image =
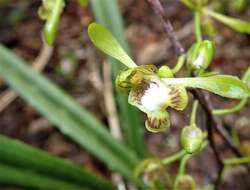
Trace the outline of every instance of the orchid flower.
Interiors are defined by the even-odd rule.
[[[148,130],[152,132],[158,132],[166,130],[170,127],[170,119],[168,109],[171,108],[181,111],[185,109],[188,103],[187,87],[198,88],[204,89],[224,97],[240,99],[245,98],[250,96],[250,89],[241,81],[236,77],[224,75],[220,75],[205,77],[173,78],[173,74],[168,73],[172,71],[166,65],[158,69],[155,65],[142,65],[138,66],[126,53],[118,42],[108,30],[103,26],[96,23],[91,23],[88,28],[88,33],[91,40],[96,47],[113,58],[115,58],[128,67],[127,69],[120,72],[116,79],[116,85],[119,91],[128,96],[128,102],[142,111],[147,114],[147,119],[145,125]]]

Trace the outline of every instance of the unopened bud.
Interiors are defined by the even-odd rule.
[[[158,73],[157,73],[160,78],[164,78],[164,77],[168,78],[172,78],[173,77],[173,73],[171,69],[167,66],[163,65],[165,66],[161,66],[158,71]]]
[[[214,56],[215,52],[215,47],[213,42],[211,41],[205,40],[201,42],[196,42],[196,43],[192,45],[188,52],[187,57],[187,66],[192,70],[204,70],[208,67],[212,60]]]
[[[194,125],[190,126],[187,126],[182,129],[181,136],[181,144],[183,148],[187,153],[191,154],[197,152],[201,147],[203,139],[203,135],[201,129]]]
[[[137,178],[141,177],[146,184],[151,186],[151,185],[155,183],[155,181],[159,180],[162,175],[165,175],[165,172],[164,167],[160,159],[156,158],[149,158],[140,162],[137,166],[134,172],[134,176]]]
[[[175,190],[194,190],[196,189],[196,185],[194,180],[191,176],[187,175],[183,175],[185,176],[181,176],[177,178],[176,183]]]

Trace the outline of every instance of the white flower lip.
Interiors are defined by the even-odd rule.
[[[170,90],[160,81],[158,80],[154,80],[156,81],[150,81],[148,89],[146,90],[141,98],[141,104],[148,112],[152,112],[161,110],[163,106],[167,104],[168,98],[168,94]]]

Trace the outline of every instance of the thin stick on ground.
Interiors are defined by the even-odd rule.
[[[104,89],[103,93],[105,106],[109,125],[111,134],[116,138],[120,140],[122,140],[122,135],[118,117],[118,115],[115,102],[115,98],[113,92],[113,87],[111,75],[111,65],[105,62],[104,61],[103,68],[103,89]],[[125,190],[126,188],[122,177],[119,173],[113,172],[112,175],[112,181],[117,185],[118,189]]]

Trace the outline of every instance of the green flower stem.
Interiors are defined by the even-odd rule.
[[[231,108],[225,109],[217,109],[212,111],[213,115],[224,115],[234,113],[240,111],[248,102],[248,98],[244,99],[242,99],[237,105]]]
[[[223,163],[226,165],[236,165],[248,163],[250,162],[250,154],[249,156],[238,158],[229,158],[224,160]]]
[[[171,163],[181,159],[182,158],[187,154],[185,150],[182,150],[170,156],[165,158],[165,159],[162,160],[162,163],[163,165],[167,165],[171,164]]]
[[[235,146],[238,147],[240,146],[240,138],[238,134],[237,129],[233,127],[232,129],[231,127],[231,131],[229,132],[231,132],[232,140]]]
[[[196,121],[196,117],[198,105],[198,100],[195,100],[193,103],[193,104],[190,120],[190,126],[195,125]]]
[[[185,175],[185,171],[187,162],[192,156],[191,154],[188,154],[184,156],[181,160],[177,176],[177,178],[181,176]]]
[[[200,11],[196,11],[194,14],[195,29],[195,33],[197,42],[201,42],[202,41],[202,37],[201,22],[201,13]]]
[[[186,59],[186,55],[182,55],[180,56],[179,57],[177,63],[173,69],[172,70],[173,74],[175,74],[182,68],[185,63]]]
[[[186,166],[187,162],[192,155],[190,154],[188,154],[184,156],[181,160],[178,171],[177,175],[175,179],[174,186],[174,190],[180,190],[178,189],[177,188],[177,183],[178,179],[181,179],[179,178],[185,175]]]

